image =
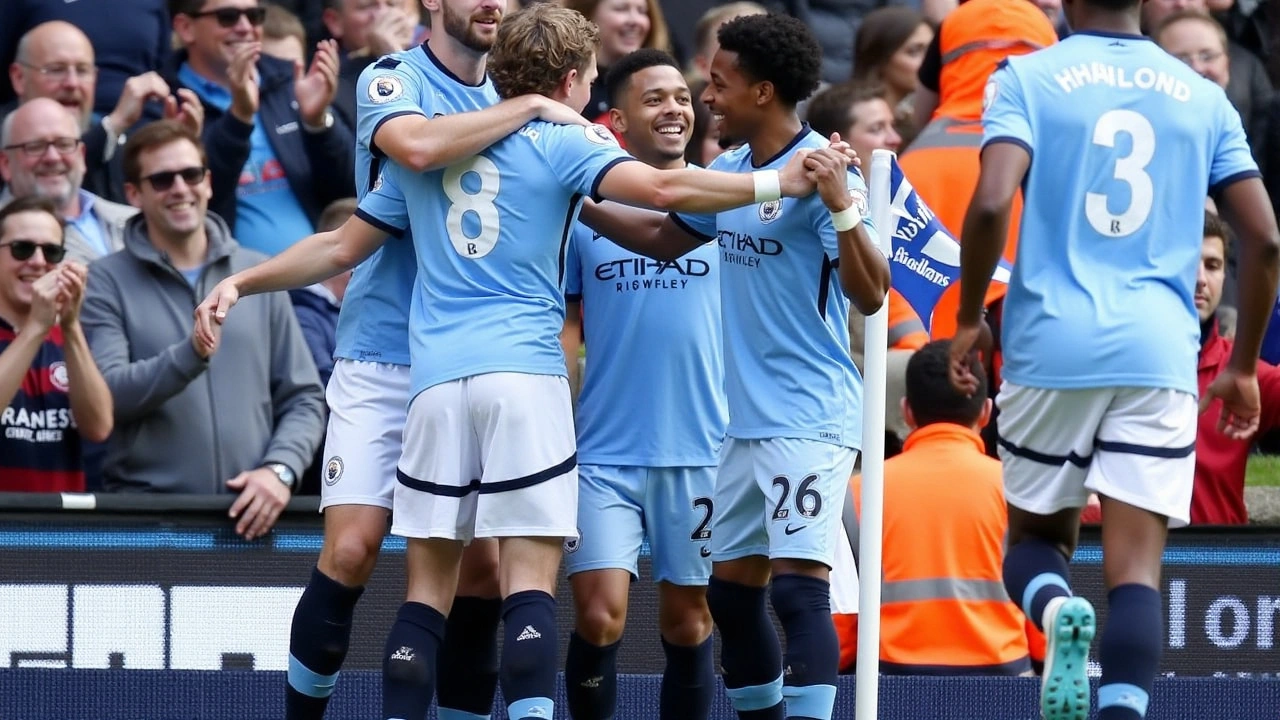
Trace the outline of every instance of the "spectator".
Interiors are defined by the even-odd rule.
[[[0,129],[0,174],[7,186],[0,194],[0,207],[16,199],[39,197],[50,200],[67,226],[64,235],[64,249],[71,260],[85,264],[122,248],[125,222],[137,212],[134,208],[109,201],[82,188],[86,170],[85,153],[76,118],[63,106],[48,98],[37,98],[24,104],[5,118]]]
[[[668,29],[658,0],[563,0],[562,4],[569,9],[576,10],[600,27],[601,45],[597,52],[598,77],[605,77],[611,64],[622,57],[640,48],[655,48],[671,53]],[[582,114],[592,121],[612,128],[609,118],[609,105],[605,83],[599,82],[593,84],[589,100]]]
[[[935,33],[920,14],[908,8],[894,7],[876,10],[867,16],[859,29],[855,41],[852,80],[861,85],[879,84],[883,86],[886,100],[894,113],[895,127],[898,133],[909,141],[924,121],[917,123],[914,118],[913,94],[919,83],[918,74],[927,49]]]
[[[338,40],[341,58],[338,90],[335,102],[335,109],[350,128],[355,128],[357,83],[364,69],[380,57],[412,47],[417,25],[415,0],[325,0],[324,20],[330,35]]]
[[[338,59],[334,41],[322,41],[306,74],[300,65],[262,55],[261,42],[265,11],[256,0],[175,0],[174,30],[187,49],[177,53],[170,71],[171,83],[194,90],[203,103],[206,120],[205,141],[208,145],[213,196],[209,208],[225,220],[246,248],[274,255],[313,231],[318,215],[329,202],[354,194],[354,136],[349,126],[330,109],[337,87]]]
[[[0,408],[0,427],[0,491],[84,492],[85,478],[81,457],[80,440],[103,441],[112,431],[112,397],[91,355],[79,318],[88,270],[76,261],[64,262],[63,223],[51,200],[33,197],[15,201],[0,210],[0,247],[8,250],[0,254]]]
[[[267,4],[263,27],[262,50],[264,54],[283,60],[291,62],[306,60],[307,36],[304,28],[298,17],[279,5]]]
[[[87,37],[98,56],[95,88],[89,91],[89,106],[98,117],[114,112],[125,90],[127,80],[163,69],[171,54],[171,31],[166,0],[110,0],[109,5],[101,0],[11,0],[3,4],[4,23],[0,23],[0,62],[10,64],[18,53],[19,38],[30,30],[53,21],[60,21],[80,29]],[[14,96],[0,86],[0,103],[9,102]],[[122,132],[130,127],[131,123],[117,128]]]
[[[1204,11],[1193,9],[1180,11],[1167,15],[1149,32],[1153,40],[1172,55],[1185,63],[1202,76],[1223,88],[1239,114],[1254,155],[1267,171],[1262,151],[1266,133],[1272,89],[1261,64],[1256,58],[1241,66],[1241,70],[1250,74],[1249,83],[1243,88],[1237,83],[1233,93],[1232,82],[1237,56],[1249,56],[1248,52],[1242,50],[1235,54],[1230,53],[1227,36],[1221,25]]]
[[[906,371],[906,395],[901,408],[912,430],[901,454],[885,462],[880,653],[880,672],[887,674],[936,675],[1030,675],[1031,667],[1025,617],[1008,596],[1002,578],[1007,517],[1000,462],[985,455],[979,431],[989,417],[992,404],[983,388],[969,397],[951,388],[948,375],[950,341],[938,341],[927,345],[912,356]],[[855,660],[856,617],[836,615],[843,671]],[[854,476],[849,489],[855,512],[860,513],[861,476]],[[851,539],[857,537],[856,517],[845,517]],[[920,552],[919,539],[927,537],[934,552]]]
[[[767,12],[763,6],[749,0],[739,0],[713,7],[705,12],[697,22],[694,33],[695,50],[688,74],[703,82],[710,82],[710,65],[719,45],[717,34],[720,27],[733,18],[744,15],[763,14]],[[695,94],[694,98],[701,97]]]
[[[51,21],[37,26],[24,34],[18,44],[16,59],[9,68],[9,76],[19,104],[39,97],[50,98],[67,107],[76,117],[86,148],[86,188],[98,195],[114,201],[123,201],[123,181],[116,166],[110,164],[127,131],[143,117],[149,100],[165,101],[164,112],[177,117],[180,109],[190,122],[200,122],[193,95],[180,94],[183,107],[179,108],[176,101],[167,101],[171,89],[156,73],[150,71],[128,79],[117,93],[110,113],[99,120],[94,120],[93,101],[99,73],[93,46],[87,36],[77,27],[62,21]],[[16,106],[10,105],[0,111],[0,115],[6,114]],[[152,116],[159,117],[158,109]]]
[[[1257,156],[1261,137],[1265,132],[1264,125],[1273,90],[1266,68],[1261,59],[1245,48],[1227,39],[1225,32],[1215,21],[1227,54],[1227,64],[1230,69],[1230,75],[1224,87],[1231,103],[1240,114],[1251,146]],[[1161,26],[1175,14],[1183,16],[1191,14],[1206,15],[1209,11],[1207,0],[1148,0],[1142,3],[1142,23],[1144,30],[1155,39]]]
[[[238,246],[222,220],[206,211],[212,191],[206,156],[197,136],[178,123],[163,121],[146,126],[131,136],[123,156],[130,200],[141,211],[126,227],[125,249],[92,264],[84,321],[94,356],[115,398],[116,430],[109,443],[102,471],[107,491],[202,493],[239,493],[230,511],[238,533],[249,540],[270,531],[321,440],[324,393],[285,293],[256,296],[240,303],[246,307],[207,345],[193,335],[193,307],[217,282],[263,258]]]
[[[937,24],[955,7],[955,0],[768,0],[763,4],[772,12],[785,13],[801,19],[816,34],[823,49],[822,81],[829,84],[838,84],[851,78],[856,66],[854,44],[863,23],[872,12],[880,8],[895,7],[920,9],[922,19]]]
[[[1217,429],[1221,401],[1215,399],[1206,412],[1200,414],[1196,444],[1195,476],[1190,519],[1191,524],[1247,524],[1249,515],[1244,501],[1245,474],[1251,442],[1231,440]],[[1225,274],[1225,260],[1230,246],[1230,233],[1224,222],[1216,215],[1206,212],[1203,233],[1202,257],[1194,295],[1201,323],[1201,346],[1198,365],[1199,393],[1203,396],[1208,386],[1227,366],[1234,342],[1220,335],[1216,315],[1222,294]],[[1280,369],[1261,361],[1258,365],[1258,379],[1262,411],[1259,423],[1258,437],[1280,426]]]

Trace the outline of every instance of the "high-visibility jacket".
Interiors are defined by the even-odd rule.
[[[887,298],[888,308],[888,349],[905,350],[918,350],[928,343],[930,338],[920,318],[906,299],[896,290],[890,287]]]
[[[1008,522],[999,462],[985,455],[983,441],[972,429],[949,423],[935,423],[915,430],[906,440],[903,453],[885,462],[880,647],[881,671],[887,674],[964,675],[968,674],[1017,675],[1031,671],[1026,618],[1004,590],[1002,567]],[[836,617],[843,659],[852,659],[856,642],[856,621]],[[851,480],[850,495],[856,513],[860,513],[860,475]],[[846,534],[857,537],[853,527]]]
[[[981,118],[985,86],[992,72],[1007,57],[1025,54],[1057,42],[1056,32],[1044,13],[1026,0],[966,0],[949,15],[939,28],[939,48],[942,64],[939,79],[939,105],[930,121],[900,158],[900,166],[923,201],[934,211],[940,222],[959,240],[964,217],[977,184],[980,169],[979,154],[982,138]],[[959,283],[954,283],[943,294],[934,310],[930,331],[934,339],[953,336],[959,300]],[[1004,258],[1012,264],[1015,258],[1022,206],[1021,192],[1015,196]],[[993,286],[985,296],[988,305],[1004,296],[1004,286]]]

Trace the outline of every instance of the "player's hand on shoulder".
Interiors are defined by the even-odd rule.
[[[985,320],[980,319],[975,323],[958,321],[955,333],[951,340],[948,374],[952,387],[967,397],[972,397],[979,387],[980,381],[975,371],[985,372],[978,361],[990,362],[991,349],[993,345],[992,333]]]
[[[1223,404],[1217,424],[1217,430],[1233,440],[1247,440],[1258,430],[1261,412],[1260,393],[1256,373],[1241,373],[1229,367],[1212,381],[1201,397],[1199,403],[1199,412],[1205,412],[1214,399],[1221,399]]]
[[[577,125],[585,127],[590,126],[591,122],[567,105],[563,103],[541,95],[530,96],[536,110],[536,118],[546,122],[565,125]]]
[[[255,540],[270,532],[291,497],[291,492],[272,470],[266,467],[243,472],[226,482],[227,486],[234,491],[239,491],[239,495],[229,511],[229,516],[236,521],[236,533],[246,540]]]
[[[849,165],[861,168],[862,164],[862,160],[850,144],[842,139],[839,133],[833,133],[829,139],[830,143],[828,147],[831,150],[844,156],[847,160]]]

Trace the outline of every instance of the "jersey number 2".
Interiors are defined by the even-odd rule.
[[[1116,159],[1113,178],[1128,185],[1130,193],[1129,205],[1119,214],[1112,214],[1108,207],[1108,194],[1088,192],[1085,199],[1085,214],[1093,229],[1104,236],[1122,238],[1132,234],[1144,224],[1151,212],[1153,201],[1152,177],[1145,171],[1153,157],[1155,149],[1155,135],[1151,123],[1145,116],[1132,110],[1119,109],[1106,112],[1097,120],[1091,140],[1094,144],[1110,148],[1115,146],[1118,134],[1125,133],[1131,140],[1131,148],[1128,154]]]
[[[481,155],[476,155],[446,169],[443,178],[443,189],[450,202],[446,220],[447,231],[451,244],[461,256],[471,259],[480,258],[492,251],[499,237],[499,213],[495,204],[500,184],[500,174],[495,162]],[[469,236],[463,228],[463,219],[470,212],[479,223],[479,233],[473,237]],[[478,189],[470,190],[463,186],[464,177],[470,173],[478,178]]]

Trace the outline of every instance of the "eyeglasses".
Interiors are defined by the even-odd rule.
[[[73,72],[76,77],[91,80],[96,77],[98,70],[94,65],[86,64],[74,64],[58,63],[41,66],[36,66],[19,61],[18,64],[29,69],[35,70],[48,79],[63,83]]]
[[[1190,66],[1195,60],[1202,64],[1209,64],[1221,58],[1225,53],[1218,51],[1203,51],[1196,53],[1175,55],[1174,58]]]
[[[10,151],[19,150],[29,159],[37,159],[43,156],[51,146],[61,155],[70,155],[80,147],[81,139],[69,137],[61,137],[50,140],[38,140],[4,146],[3,150]]]
[[[7,242],[0,243],[0,247],[8,247],[12,258],[16,261],[23,262],[32,258],[37,248],[40,249],[46,262],[56,264],[62,261],[67,253],[63,245],[48,243],[39,243],[28,240],[15,240]]]
[[[199,12],[190,16],[194,18],[213,17],[222,28],[233,28],[239,21],[242,16],[247,18],[252,26],[259,26],[263,24],[266,16],[266,9],[262,7],[239,8],[233,7],[227,7],[209,11]]]
[[[176,178],[181,177],[186,185],[192,186],[202,181],[209,170],[204,167],[190,167],[179,170],[158,172],[142,177],[143,181],[149,182],[155,191],[162,192],[170,190],[175,183]]]

